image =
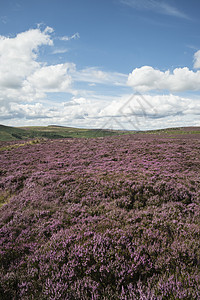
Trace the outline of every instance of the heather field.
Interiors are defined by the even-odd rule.
[[[29,300],[34,299],[49,300],[120,299],[124,300],[147,299],[200,299],[200,134],[166,135],[162,134],[138,134],[99,138],[94,138],[22,141],[0,143],[0,299],[5,300],[16,299]]]

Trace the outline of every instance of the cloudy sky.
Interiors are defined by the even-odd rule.
[[[146,129],[151,129],[182,126],[200,126],[200,5],[200,0],[67,0],[1,0],[0,5],[0,124],[15,126],[46,125],[54,124],[67,126],[91,128]]]

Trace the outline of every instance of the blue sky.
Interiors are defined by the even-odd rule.
[[[8,0],[0,3],[0,124],[17,126],[54,124],[78,127],[103,128],[146,129],[185,126],[200,126],[200,21],[199,17],[200,9],[200,2],[196,0],[171,0],[167,1],[149,0],[38,0],[31,1],[27,0],[12,1]]]

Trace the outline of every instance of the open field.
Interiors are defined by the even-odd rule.
[[[69,127],[55,126],[56,125],[46,126],[17,127],[12,127],[0,125],[0,141],[6,141],[23,140],[39,138],[47,139],[51,139],[74,138],[80,138],[101,137],[108,136],[125,134],[126,132],[122,131],[106,130],[85,129]]]
[[[41,139],[0,142],[0,272],[0,294],[2,300],[17,299],[79,299],[127,299],[199,299],[200,293],[200,141],[199,128],[181,128],[109,137],[85,138],[67,138],[48,140]]]
[[[39,138],[46,139],[52,139],[75,138],[91,138],[121,135],[134,134],[149,134],[160,135],[170,137],[168,136],[186,135],[190,135],[191,138],[193,135],[200,134],[200,127],[171,128],[158,130],[140,131],[128,131],[120,130],[98,129],[87,129],[68,127],[58,126],[54,125],[44,126],[17,127],[12,127],[8,126],[0,125],[0,141],[8,141],[27,140]]]

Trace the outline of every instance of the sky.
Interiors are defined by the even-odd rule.
[[[104,128],[134,130],[142,130],[189,126],[200,126],[200,0],[194,0],[55,0],[0,0],[0,124],[14,126],[58,125],[85,128]]]

